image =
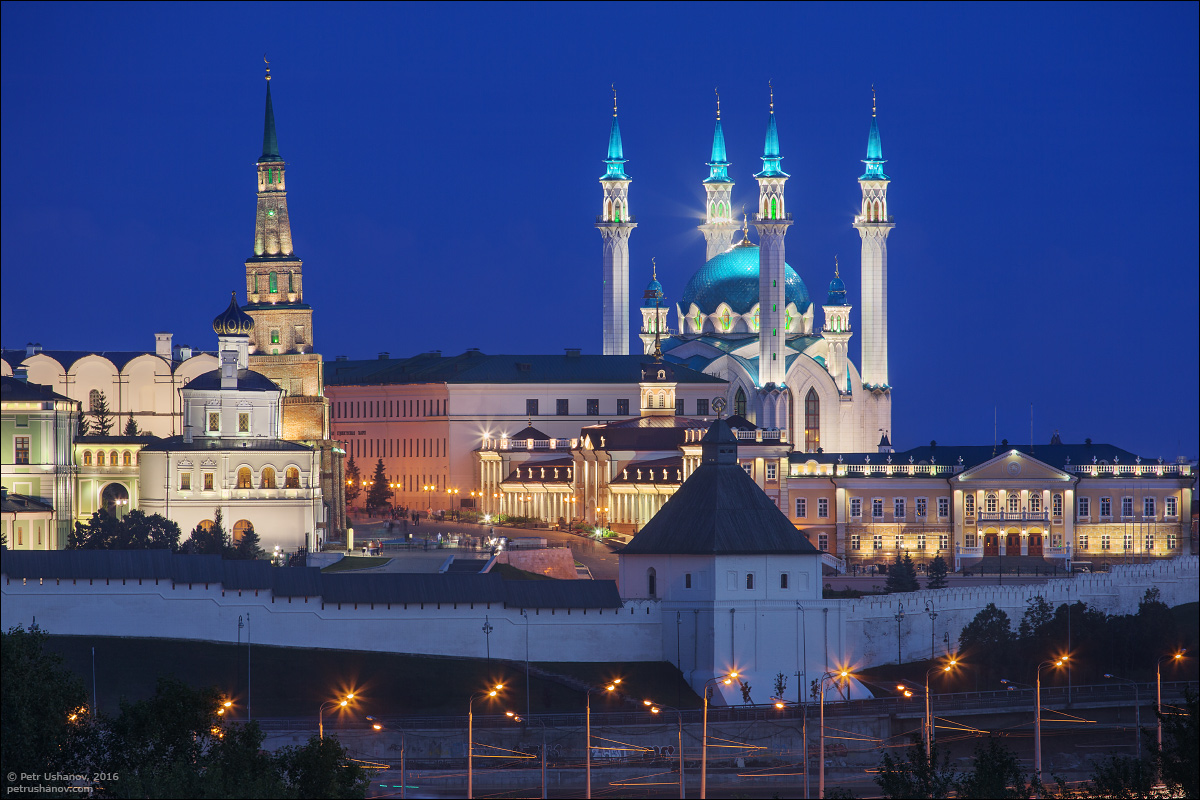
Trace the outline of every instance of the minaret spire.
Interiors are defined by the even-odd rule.
[[[271,77],[269,63],[264,54],[264,61],[267,65],[265,79],[267,83],[264,126],[263,151],[260,162],[271,160],[279,160],[279,156],[275,121],[270,86]]]
[[[603,192],[602,213],[595,222],[603,238],[602,288],[603,306],[603,354],[608,355],[628,355],[629,333],[628,243],[630,232],[636,225],[629,214],[628,192],[631,179],[624,170],[623,144],[619,125],[617,96],[614,83],[613,88],[613,112],[606,159],[606,174],[600,178]]]
[[[730,163],[727,159],[726,146],[721,119],[719,90],[715,86],[716,104],[716,116],[711,157],[707,164],[710,168],[710,174],[703,182],[706,195],[706,208],[705,223],[699,226],[706,239],[706,261],[728,250],[736,227],[732,219],[731,202],[731,191],[734,184],[728,173]]]

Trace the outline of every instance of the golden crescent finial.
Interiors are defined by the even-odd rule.
[[[840,279],[840,275],[838,261],[838,257],[835,253],[835,277]]]
[[[714,91],[716,96],[717,110],[717,119],[719,122],[721,113],[720,110],[720,102],[719,87],[714,87]]]
[[[266,65],[266,74],[265,78],[267,81],[271,81],[270,69],[269,65],[270,63],[266,56],[265,52],[263,58]]]
[[[877,112],[876,95],[876,91],[873,83],[871,86],[872,96],[872,116],[875,117]]]
[[[774,112],[773,89],[773,84],[769,79],[770,103],[770,113],[773,114]]]
[[[616,83],[612,84],[613,98],[613,116],[616,117],[617,115],[617,94],[615,88],[615,84]]]
[[[656,262],[655,257],[652,257],[652,278],[656,281]]]

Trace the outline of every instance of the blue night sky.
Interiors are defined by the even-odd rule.
[[[252,246],[256,159],[262,142],[264,50],[269,55],[296,252],[305,262],[305,299],[316,308],[316,348],[328,358],[463,351],[530,353],[601,349],[600,236],[594,228],[615,81],[637,229],[631,239],[631,303],[638,304],[654,255],[669,302],[676,300],[705,255],[699,224],[714,115],[713,87],[719,84],[736,204],[753,204],[767,114],[767,83],[773,81],[793,225],[787,237],[788,258],[819,301],[839,255],[852,303],[859,305],[859,237],[849,225],[857,207],[874,82],[895,227],[889,241],[890,366],[896,446],[990,442],[995,406],[1000,438],[1027,442],[1034,402],[1034,440],[1108,440],[1149,457],[1197,454],[1197,74],[1198,5],[838,4],[305,5],[4,3],[2,13],[3,345],[40,341],[48,349],[151,349],[155,330],[208,350],[216,344],[209,324],[234,288],[244,297],[243,263]]]

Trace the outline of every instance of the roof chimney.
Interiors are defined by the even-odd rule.
[[[378,352],[378,360],[389,360],[390,356],[390,352],[386,351]]]
[[[26,357],[30,357],[41,352],[42,348],[41,343],[28,342],[26,346]]]
[[[221,352],[221,389],[236,389],[238,384],[238,375],[237,352],[233,350],[226,350]]]
[[[581,348],[565,348],[566,357],[571,358],[577,358],[581,356]]]
[[[22,365],[14,369],[14,377],[19,380],[25,383],[28,383],[28,368]]]
[[[172,333],[165,332],[154,333],[155,339],[155,354],[161,358],[168,361],[172,360]]]
[[[188,444],[193,443],[193,426],[189,424],[185,424],[184,427],[183,437],[183,441]]]

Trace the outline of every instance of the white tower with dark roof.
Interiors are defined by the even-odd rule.
[[[617,113],[616,96],[614,91],[613,114],[606,163],[606,174],[599,179],[603,189],[602,212],[595,223],[603,238],[603,355],[626,355],[629,351],[629,237],[635,225],[629,211],[628,192],[631,179],[624,171],[623,147]]]
[[[886,392],[890,389],[888,373],[887,312],[887,238],[894,224],[887,205],[887,189],[891,179],[884,173],[881,143],[877,122],[873,91],[873,104],[865,172],[859,179],[862,195],[860,214],[855,215],[853,225],[861,236],[861,255],[862,287],[861,295],[862,343],[862,380],[865,387],[873,391]]]
[[[717,111],[711,158],[709,163],[710,175],[703,182],[706,195],[706,208],[705,223],[699,226],[706,240],[706,261],[730,249],[733,234],[738,228],[733,219],[731,193],[734,183],[727,172],[731,163],[727,160],[725,140],[721,121],[719,93],[717,99]]]
[[[769,120],[764,149],[762,171],[754,175],[760,186],[759,210],[755,217],[755,224],[760,237],[759,284],[759,333],[758,386],[760,390],[760,406],[759,425],[765,428],[786,428],[788,417],[787,393],[784,386],[786,370],[786,302],[785,297],[786,273],[784,237],[792,221],[785,205],[784,188],[789,175],[782,171],[780,151],[772,90]]]

